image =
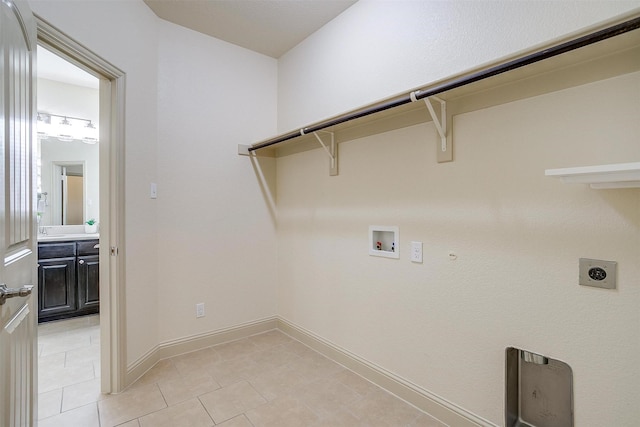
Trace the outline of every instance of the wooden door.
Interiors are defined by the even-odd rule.
[[[37,283],[36,268],[36,232],[33,208],[35,199],[34,195],[33,120],[35,108],[34,83],[35,76],[36,28],[35,21],[25,0],[0,0],[0,9],[0,285],[0,344],[0,427],[26,427],[36,425],[37,367],[37,344],[36,339],[37,289],[28,287]]]

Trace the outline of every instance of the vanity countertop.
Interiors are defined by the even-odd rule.
[[[50,242],[73,241],[99,239],[99,230],[95,233],[85,233],[85,229],[83,225],[66,225],[62,226],[43,226],[38,228],[37,242]]]
[[[40,242],[50,242],[71,241],[88,240],[99,239],[99,233],[89,233],[91,234],[83,233],[71,233],[67,234],[38,234],[37,241]]]

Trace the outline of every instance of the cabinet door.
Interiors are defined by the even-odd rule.
[[[78,261],[78,310],[88,310],[91,312],[97,312],[99,308],[99,255],[91,255],[77,257]]]
[[[52,320],[75,311],[77,306],[76,299],[76,278],[75,257],[73,258],[66,258],[39,260],[38,272],[39,278],[38,282],[39,286],[39,290],[38,294],[39,304],[38,315],[39,321],[46,320]]]

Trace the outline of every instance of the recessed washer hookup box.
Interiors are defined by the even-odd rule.
[[[570,366],[564,362],[521,349],[510,347],[505,352],[506,371],[505,396],[505,427],[574,427],[572,370]]]

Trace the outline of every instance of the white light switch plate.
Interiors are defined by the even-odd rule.
[[[157,197],[157,184],[155,183],[151,183],[150,188],[150,198],[152,199],[156,199]]]

